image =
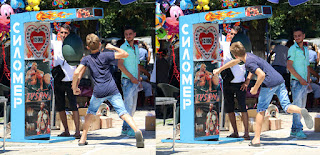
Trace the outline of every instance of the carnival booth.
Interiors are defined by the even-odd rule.
[[[53,52],[51,48],[52,29],[50,23],[57,22],[64,22],[90,20],[95,20],[103,18],[104,14],[102,8],[75,8],[73,9],[66,9],[45,11],[27,12],[11,15],[11,53],[11,108],[11,139],[6,139],[6,141],[15,142],[24,142],[49,143],[70,140],[74,139],[74,137],[54,137],[50,136],[50,122],[51,104],[53,93],[51,77],[51,65],[53,57]],[[79,61],[82,56],[82,53],[72,52],[72,47],[82,46],[80,42],[70,42],[70,47],[62,47],[64,48],[68,48],[69,52],[63,54],[66,60],[75,61],[75,57]]]
[[[242,138],[221,138],[219,135],[219,116],[221,101],[221,88],[218,75],[213,75],[212,70],[220,66],[223,55],[219,41],[219,24],[230,23],[268,18],[272,17],[272,10],[271,6],[250,6],[246,7],[242,7],[222,10],[198,13],[182,16],[179,17],[179,21],[180,65],[180,140],[174,140],[175,142],[182,143],[216,144],[218,144],[231,142],[242,141]],[[172,140],[162,140],[162,142],[172,142]]]

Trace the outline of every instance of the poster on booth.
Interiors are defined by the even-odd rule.
[[[194,62],[194,89],[195,104],[202,103],[206,103],[219,102],[220,100],[218,92],[220,86],[219,85],[219,79],[218,75],[214,75],[212,74],[212,70],[217,68],[218,67],[218,63],[214,63],[210,61],[203,61],[201,62]]]
[[[29,22],[31,23],[26,23],[24,24],[25,42],[25,58],[26,60],[45,59],[49,58],[50,54],[49,52],[50,48],[50,37],[51,33],[50,32],[50,23],[36,22]]]
[[[218,24],[206,23],[201,23],[197,24],[193,24],[193,31],[194,45],[193,49],[194,53],[193,58],[194,61],[213,61],[220,60],[220,54],[219,56],[220,51],[219,42],[219,28]]]
[[[26,136],[31,136],[45,134],[49,134],[50,130],[49,125],[50,119],[48,111],[50,111],[52,96],[51,76],[49,66],[49,62],[42,60],[26,60],[25,65],[26,63],[25,70],[25,102],[26,112],[25,114],[26,122],[25,126]]]
[[[50,134],[50,109],[51,105],[49,104],[52,102],[48,101],[43,101],[39,102],[37,101],[35,102],[30,102],[26,103],[25,123],[25,136],[32,136],[41,135]]]
[[[217,103],[207,103],[195,104],[195,138],[211,136],[215,136],[215,138],[217,138],[219,137],[214,135],[219,135],[219,103],[215,102]]]

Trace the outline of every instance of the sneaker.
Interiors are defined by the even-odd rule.
[[[141,131],[136,131],[138,132],[135,132],[136,143],[136,147],[139,148],[144,148],[144,139]]]
[[[311,116],[308,112],[307,109],[303,108],[302,110],[301,108],[301,114],[303,117],[306,125],[308,129],[312,129],[313,127],[313,121]]]
[[[127,130],[127,136],[130,137],[135,137],[135,132],[131,129],[129,130]]]
[[[296,137],[297,133],[298,132],[295,132],[291,131],[290,136],[291,137]]]
[[[306,139],[307,137],[307,135],[301,130],[297,132],[296,133],[296,138],[301,139]]]
[[[126,136],[128,131],[129,130],[122,130],[121,132],[121,136]]]

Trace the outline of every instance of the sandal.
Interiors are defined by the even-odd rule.
[[[70,133],[64,132],[62,132],[62,133],[57,136],[60,137],[69,137],[70,135]]]
[[[80,139],[81,138],[81,134],[75,135],[77,134],[73,135],[74,138],[75,136],[75,139]]]
[[[233,133],[228,136],[226,137],[229,138],[240,138],[237,134]]]
[[[88,142],[86,140],[85,143],[78,143],[78,146],[83,146],[88,145]]]
[[[241,137],[245,139],[243,140],[251,140],[249,135],[245,136],[243,136]]]
[[[254,147],[260,147],[262,145],[259,143],[253,144],[252,141],[247,145]]]

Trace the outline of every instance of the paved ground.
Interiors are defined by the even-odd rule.
[[[292,115],[288,115],[281,113],[280,117],[282,120],[282,129],[278,130],[270,131],[266,131],[262,133],[262,137],[261,142],[264,146],[257,148],[255,148],[248,146],[249,141],[236,142],[232,143],[214,145],[212,144],[188,144],[176,143],[175,148],[175,153],[170,149],[172,145],[171,143],[162,143],[160,139],[172,138],[172,125],[167,124],[172,124],[172,120],[166,121],[166,125],[164,127],[162,119],[157,119],[157,130],[156,135],[157,155],[178,154],[213,154],[217,155],[222,154],[252,154],[256,155],[265,154],[302,154],[319,155],[320,149],[320,132],[316,133],[314,129],[310,129],[304,128],[305,133],[308,135],[308,138],[303,140],[299,140],[295,138],[291,138],[289,137],[292,120]],[[227,131],[221,131],[220,137],[225,137],[232,133]],[[317,115],[316,111],[311,113],[313,117]],[[252,139],[255,133],[250,133]],[[244,135],[240,132],[240,136]]]
[[[156,154],[156,150],[155,131],[145,131],[145,117],[149,111],[136,111],[134,118],[137,124],[142,131],[145,139],[145,148],[141,148],[139,149],[135,147],[135,138],[129,138],[124,136],[120,136],[122,121],[115,112],[112,112],[111,116],[113,119],[113,128],[96,130],[97,131],[89,131],[88,140],[89,145],[80,147],[77,145],[79,140],[46,144],[40,143],[20,143],[6,142],[6,150],[5,154],[14,154],[51,155],[64,154],[68,155],[91,154],[97,155],[99,154],[134,155],[134,154],[141,155],[152,155]],[[62,132],[59,130],[52,130],[52,136],[56,136]],[[0,125],[0,132],[2,137],[3,129],[2,125]],[[3,142],[0,142],[1,147]],[[73,134],[73,132],[70,133]]]

